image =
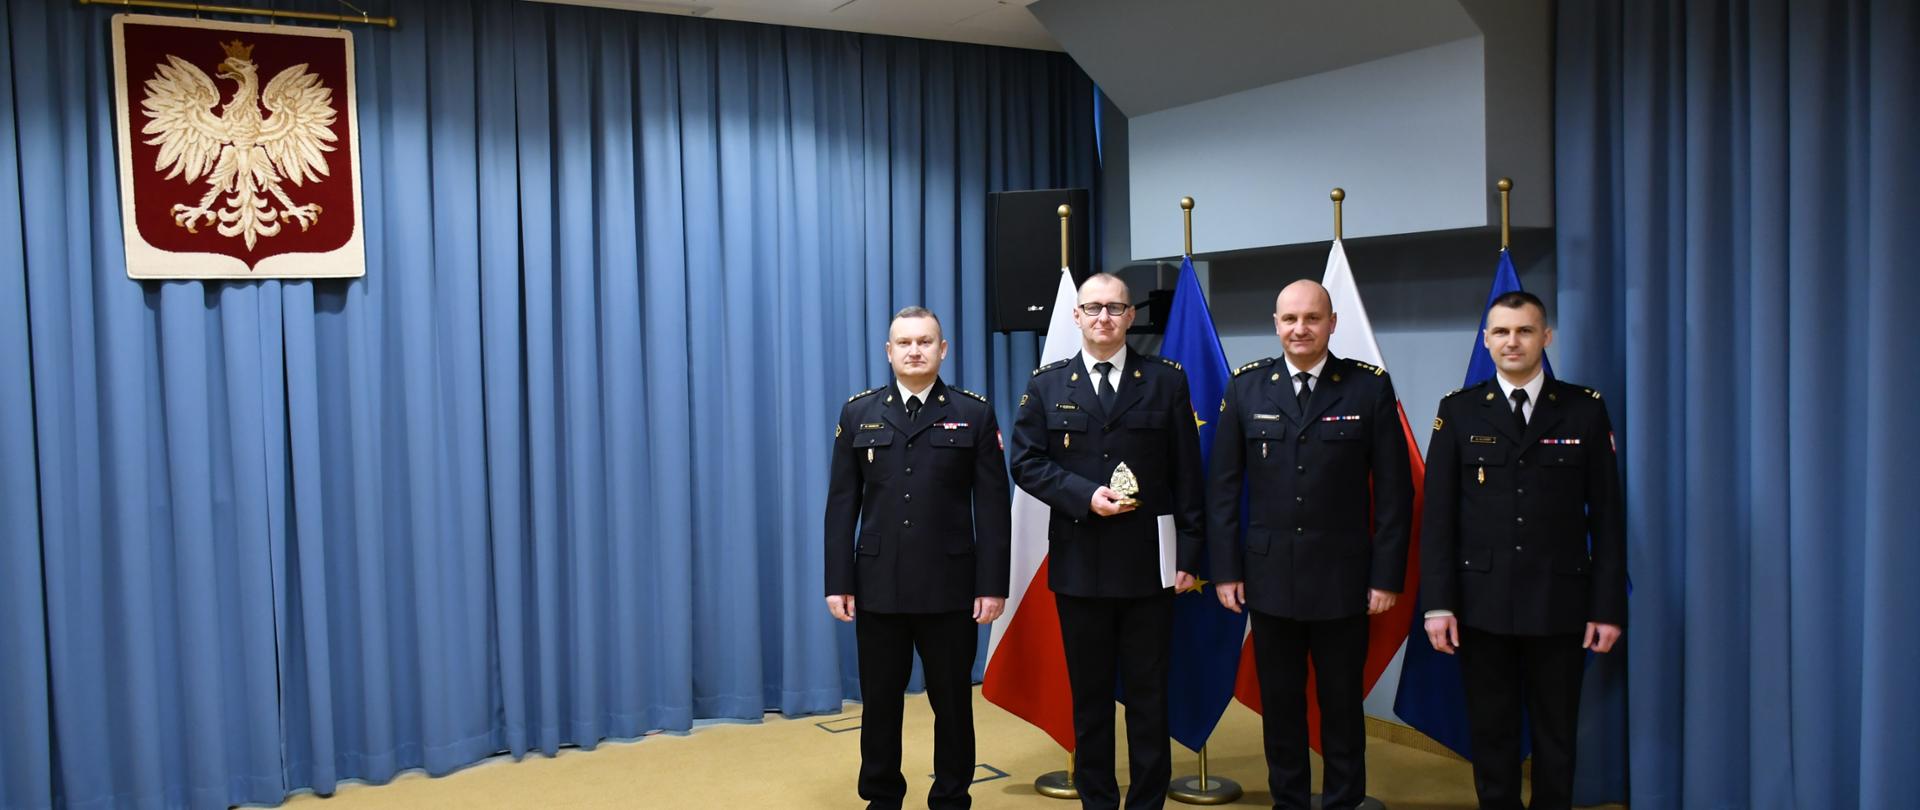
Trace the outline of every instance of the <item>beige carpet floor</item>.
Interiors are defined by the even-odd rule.
[[[863,806],[855,794],[860,704],[848,703],[840,715],[793,718],[768,715],[762,723],[704,725],[688,734],[658,734],[630,743],[604,743],[592,751],[565,749],[558,756],[496,757],[439,779],[409,772],[384,785],[345,784],[331,797],[296,795],[284,806],[298,810],[482,810],[492,808],[857,808]],[[1078,803],[1039,796],[1032,786],[1036,776],[1066,767],[1065,753],[1040,731],[980,698],[976,686],[977,781],[972,790],[975,808],[1077,809]],[[1474,807],[1470,767],[1452,754],[1434,753],[1432,743],[1404,728],[1371,720],[1368,751],[1369,793],[1396,810],[1446,810]],[[1236,703],[1231,705],[1210,746],[1210,775],[1234,779],[1247,791],[1234,807],[1270,807],[1260,746],[1259,717]],[[923,696],[907,698],[903,769],[910,785],[906,807],[923,806],[931,777],[931,713]],[[1175,744],[1175,778],[1197,772],[1197,757]],[[1122,738],[1119,760],[1123,784],[1126,762]]]

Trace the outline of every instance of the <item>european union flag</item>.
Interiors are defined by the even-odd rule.
[[[1523,290],[1507,249],[1501,249],[1499,256],[1499,262],[1494,280],[1483,309],[1483,315],[1472,342],[1469,364],[1462,387],[1471,387],[1492,378],[1496,373],[1497,369],[1482,339],[1487,323],[1487,313],[1491,308],[1493,301],[1503,294]],[[1543,368],[1547,377],[1553,377],[1550,361],[1543,356]],[[1424,639],[1424,629],[1421,634]]]
[[[1174,740],[1196,752],[1206,743],[1232,697],[1244,630],[1244,617],[1223,608],[1210,588],[1204,558],[1195,574],[1199,588],[1177,595],[1170,666],[1169,733]],[[1181,364],[1187,375],[1204,464],[1210,454],[1215,422],[1231,374],[1190,257],[1185,257],[1182,264],[1160,354]]]

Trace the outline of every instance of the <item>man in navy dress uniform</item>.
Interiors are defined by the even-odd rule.
[[[1016,484],[1050,507],[1048,584],[1056,599],[1072,696],[1076,746],[1074,779],[1085,808],[1118,808],[1120,795],[1114,769],[1114,707],[1117,674],[1124,689],[1131,778],[1126,808],[1162,808],[1171,774],[1167,693],[1175,588],[1186,589],[1203,548],[1204,486],[1195,419],[1185,372],[1171,360],[1129,351],[1124,338],[1135,316],[1125,283],[1110,274],[1095,274],[1080,287],[1074,319],[1083,334],[1083,350],[1074,357],[1036,369],[1020,404],[1013,439],[1012,467]],[[1140,488],[1132,500],[1108,485],[1123,462]]]
[[[1218,599],[1232,611],[1249,607],[1264,711],[1263,730],[1273,807],[1308,810],[1310,784],[1305,689],[1309,657],[1315,674],[1324,760],[1322,806],[1330,810],[1352,810],[1365,799],[1364,669],[1369,639],[1369,616],[1392,608],[1404,586],[1413,497],[1409,457],[1393,384],[1382,368],[1330,355],[1328,344],[1338,321],[1325,288],[1304,279],[1286,287],[1277,297],[1274,320],[1284,357],[1259,360],[1238,368],[1222,403],[1211,460],[1208,543]],[[1239,541],[1242,485],[1248,492],[1249,518],[1244,547]]]
[[[1422,561],[1425,630],[1434,649],[1459,656],[1466,697],[1476,788],[1482,808],[1520,809],[1522,708],[1530,722],[1533,742],[1532,808],[1570,808],[1580,689],[1586,652],[1607,653],[1620,638],[1626,619],[1626,566],[1616,455],[1607,411],[1597,391],[1546,377],[1541,357],[1554,338],[1539,298],[1524,292],[1509,292],[1493,301],[1483,339],[1499,371],[1494,378],[1443,398],[1428,447]]]
[[[836,426],[825,520],[825,594],[831,615],[855,623],[863,708],[859,794],[872,810],[900,808],[907,790],[900,763],[903,700],[916,650],[922,659],[927,693],[935,715],[934,778],[927,802],[931,809],[967,808],[975,763],[971,689],[978,625],[988,624],[1002,613],[1009,586],[1010,487],[995,413],[983,396],[946,385],[937,375],[948,348],[936,316],[922,307],[906,307],[891,322],[886,352],[896,377],[892,384],[858,393],[846,402]]]

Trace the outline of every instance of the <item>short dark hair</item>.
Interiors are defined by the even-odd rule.
[[[1099,272],[1091,275],[1079,285],[1082,287],[1097,280],[1105,282],[1117,283],[1122,289],[1129,302],[1131,301],[1131,293],[1130,286],[1122,279],[1118,276],[1110,273],[1103,272]]]
[[[894,314],[892,321],[909,318],[928,318],[934,320],[936,327],[936,334],[944,340],[944,330],[939,318],[930,310],[920,305],[910,305],[900,309]]]
[[[1547,310],[1540,298],[1534,294],[1521,290],[1516,290],[1505,293],[1495,298],[1490,307],[1499,307],[1519,309],[1530,304],[1541,312],[1543,322],[1547,320]]]

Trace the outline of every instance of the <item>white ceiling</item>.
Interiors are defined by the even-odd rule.
[[[1025,7],[1035,0],[530,0],[717,19],[1057,51],[1063,50]]]

